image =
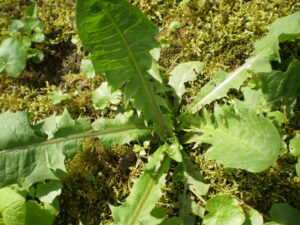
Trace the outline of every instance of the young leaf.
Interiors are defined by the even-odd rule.
[[[77,0],[77,26],[80,38],[86,51],[92,52],[92,59],[96,74],[104,72],[108,83],[116,90],[125,84],[125,98],[128,100],[133,97],[134,101],[133,103],[137,110],[143,112],[147,120],[151,120],[156,124],[154,127],[155,131],[163,136],[172,136],[171,130],[172,126],[171,121],[168,117],[161,112],[163,107],[166,111],[168,107],[165,99],[161,98],[155,91],[153,83],[158,82],[157,77],[153,77],[148,71],[152,69],[154,61],[150,53],[151,50],[158,47],[158,44],[153,37],[157,34],[158,29],[145,15],[132,5],[125,0]]]
[[[237,102],[234,106],[215,107],[215,112],[214,116],[211,116],[206,113],[200,126],[192,129],[197,134],[188,142],[195,142],[196,146],[202,143],[208,143],[212,145],[205,154],[209,159],[218,161],[227,167],[238,168],[247,170],[251,172],[260,172],[266,169],[274,163],[280,153],[281,143],[281,138],[276,128],[270,120],[262,116],[258,116],[255,110],[244,107],[241,103]]]
[[[298,225],[300,220],[300,212],[296,209],[292,207],[285,203],[275,203],[277,204],[273,204],[270,211],[269,212],[271,216],[274,221],[280,223],[278,224],[291,225]]]
[[[204,218],[203,224],[206,225],[242,225],[245,219],[245,217],[242,209],[239,205],[237,200],[227,195],[220,195],[210,199],[207,203],[205,209],[209,212]]]
[[[90,58],[86,58],[82,60],[81,63],[80,69],[83,74],[88,78],[90,79],[94,78],[96,74],[95,73],[94,67]]]
[[[168,84],[172,87],[174,88],[175,92],[179,98],[180,99],[185,92],[185,88],[184,84],[187,82],[196,80],[197,76],[196,72],[197,73],[198,73],[202,72],[203,68],[204,67],[202,63],[196,61],[189,62],[178,64],[170,73],[171,76],[170,76]]]
[[[93,137],[98,137],[105,145],[114,144],[121,144],[150,135],[151,130],[143,126],[143,122],[133,117],[125,119],[116,118],[114,119],[103,119],[94,123],[92,128],[89,120],[81,118],[77,120],[73,120],[66,110],[63,115],[58,117],[51,117],[35,126],[29,123],[28,113],[20,112],[15,113],[7,112],[0,115],[0,153],[0,187],[11,184],[17,183],[28,187],[37,182],[49,179],[58,179],[62,171],[65,171],[64,160],[73,157],[74,154],[82,150],[82,143],[84,138]]]
[[[103,82],[100,87],[96,89],[93,93],[93,100],[94,106],[98,109],[103,109],[107,107],[109,103],[115,104],[116,105],[120,103],[121,99],[121,91],[119,90],[117,90],[113,92],[111,87],[109,86],[107,82]]]
[[[11,77],[15,77],[19,76],[21,72],[25,69],[26,63],[27,52],[23,45],[21,41],[14,38],[8,38],[3,41],[0,46],[0,72],[4,71]]]
[[[72,99],[72,97],[68,94],[63,93],[61,90],[56,90],[58,91],[54,91],[52,92],[50,97],[52,104],[58,104],[64,100]]]
[[[168,169],[170,160],[164,153],[168,145],[163,145],[155,152],[149,162],[145,167],[144,172],[139,179],[135,181],[130,194],[126,200],[127,201],[118,207],[111,207],[113,218],[114,220],[113,225],[130,225],[141,224],[148,225],[152,224],[150,219],[151,215],[150,213],[160,198],[162,194],[161,190],[165,185],[165,173]],[[146,222],[149,221],[150,223]]]
[[[278,19],[273,23],[267,36],[254,44],[255,50],[251,57],[247,59],[245,64],[237,69],[233,72],[228,74],[222,71],[217,73],[211,81],[203,87],[192,103],[188,106],[188,112],[195,113],[201,109],[205,105],[210,103],[215,100],[226,96],[230,88],[238,89],[243,82],[252,75],[248,71],[256,73],[271,72],[271,66],[270,61],[280,61],[279,50],[279,43],[286,41],[291,40],[300,34],[300,11],[289,16]]]

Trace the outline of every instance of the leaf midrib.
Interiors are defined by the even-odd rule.
[[[142,199],[139,202],[135,209],[132,217],[128,224],[129,225],[135,225],[137,222],[139,218],[139,216],[142,210],[144,205],[148,199],[155,184],[159,178],[159,177],[163,175],[162,173],[164,169],[165,166],[168,162],[169,157],[165,154],[159,169],[154,175],[152,174],[150,183],[147,187],[144,194]]]
[[[149,102],[154,110],[156,117],[157,122],[165,136],[171,136],[171,132],[166,124],[160,109],[159,108],[149,87],[147,83],[144,78],[143,74],[138,63],[135,58],[130,47],[120,29],[117,25],[113,19],[113,17],[107,11],[107,15],[115,29],[119,35],[122,41],[128,52],[129,56],[129,57],[133,63],[135,69],[138,75],[138,77],[146,93],[146,95],[150,101]]]
[[[241,73],[248,70],[249,69],[251,69],[251,67],[259,58],[259,57],[265,53],[265,51],[263,51],[259,54],[258,54],[251,59],[240,67],[231,73],[230,74],[225,80],[218,85],[211,91],[205,96],[198,101],[195,105],[191,107],[189,111],[192,113],[194,113],[198,111],[206,100],[207,99],[209,98],[224,87],[227,84],[235,78]]]
[[[0,151],[0,154],[15,151],[26,150],[26,149],[38,147],[48,145],[55,144],[68,141],[79,139],[89,138],[108,134],[113,133],[124,132],[126,131],[138,129],[139,130],[143,129],[144,130],[148,130],[147,126],[141,125],[127,125],[129,126],[124,126],[115,128],[111,128],[106,130],[87,132],[73,135],[70,135],[66,137],[57,138],[49,140],[42,142],[34,143],[34,144],[17,147],[12,148],[7,150]]]
[[[237,143],[256,153],[262,154],[265,157],[266,156],[265,153],[258,150],[249,145],[248,144],[241,141],[237,138],[233,136],[227,134],[223,132],[218,131],[204,126],[202,126],[201,129],[206,130],[212,133],[215,133],[228,139],[232,141],[233,142]]]

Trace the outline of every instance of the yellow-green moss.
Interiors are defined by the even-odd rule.
[[[60,225],[73,224],[77,224],[79,219],[86,225],[103,224],[109,224],[111,220],[109,204],[117,204],[126,197],[129,193],[130,188],[132,184],[132,179],[137,177],[141,173],[142,164],[137,164],[136,157],[131,148],[126,146],[107,149],[103,148],[96,139],[90,139],[85,142],[83,152],[77,154],[73,160],[68,163],[68,172],[66,176],[63,180],[63,192],[60,199],[61,210],[60,214],[56,219],[55,224]],[[123,160],[127,160],[126,164]]]

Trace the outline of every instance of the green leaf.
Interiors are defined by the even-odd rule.
[[[292,154],[298,157],[298,161],[296,165],[296,172],[298,177],[300,177],[300,134],[297,134],[291,141],[290,139],[289,149]]]
[[[26,64],[27,52],[21,41],[14,38],[9,38],[4,40],[1,44],[0,49],[0,72],[4,71],[11,77],[16,77],[20,75],[21,73],[25,68]]]
[[[32,42],[36,43],[40,43],[44,41],[45,39],[45,35],[41,32],[36,32],[38,33],[34,33],[31,38]]]
[[[81,61],[81,64],[80,69],[83,74],[88,78],[90,79],[94,78],[96,74],[95,73],[94,67],[92,63],[92,60],[90,58],[86,58]]]
[[[181,151],[183,148],[180,143],[178,139],[176,138],[178,137],[172,137],[174,138],[169,138],[168,141],[170,142],[170,146],[169,147],[166,151],[167,155],[172,159],[178,162],[182,162],[182,158]]]
[[[296,156],[299,157],[300,157],[300,134],[298,134],[291,140],[290,141],[289,148],[291,153]]]
[[[51,204],[54,200],[55,198],[61,194],[62,184],[59,182],[61,181],[51,180],[50,182],[46,183],[39,183],[36,190],[36,197],[42,202]]]
[[[227,167],[244,169],[253,172],[260,172],[271,166],[276,160],[280,152],[282,140],[276,128],[270,120],[262,116],[257,115],[255,110],[244,107],[238,100],[234,106],[215,107],[215,112],[214,116],[211,116],[206,112],[200,126],[191,129],[196,133],[188,142],[195,142],[197,146],[204,142],[212,145],[205,154],[209,159],[218,161]]]
[[[173,217],[169,219],[164,221],[164,222],[159,225],[184,225],[181,220],[181,219],[177,217]]]
[[[25,16],[26,15],[28,17],[37,18],[37,5],[38,4],[34,3],[33,4],[29,6],[26,10]]]
[[[58,91],[53,91],[50,96],[50,97],[52,104],[58,104],[64,100],[72,99],[72,98],[69,94],[65,94],[60,90],[56,90]]]
[[[7,185],[16,183],[28,187],[35,183],[49,179],[58,180],[65,170],[64,160],[73,157],[75,153],[81,151],[83,139],[90,137],[97,137],[107,146],[124,143],[150,135],[152,130],[143,126],[143,122],[133,117],[125,119],[115,118],[117,119],[103,119],[94,123],[92,128],[89,120],[82,118],[75,120],[71,118],[66,110],[62,116],[53,116],[34,126],[29,123],[28,113],[20,112],[15,113],[7,112],[0,115],[0,153],[0,187]]]
[[[300,89],[300,78],[299,74],[300,68],[300,61],[294,59],[290,64],[286,72],[278,71],[273,71],[269,73],[260,73],[260,77],[262,81],[262,91],[267,102],[267,104],[275,105],[276,102],[280,101],[284,98],[296,98]]]
[[[97,132],[97,131],[101,132],[98,137],[100,139],[102,146],[107,146],[120,145],[128,143],[133,140],[138,140],[142,138],[151,134],[151,129],[146,128],[143,121],[135,116],[126,116],[121,114],[117,114],[116,118],[112,119],[101,118],[97,120],[92,124],[93,130]],[[100,131],[105,131],[107,130],[111,132],[102,132]]]
[[[13,19],[15,20],[10,20],[10,23],[8,29],[11,33],[17,33],[22,31],[24,27],[24,23],[20,20],[17,20]]]
[[[300,212],[294,208],[285,203],[275,203],[277,204],[273,204],[270,211],[269,212],[273,220],[281,225],[299,225],[300,217]]]
[[[257,41],[254,45],[255,50],[252,57],[245,62],[251,61],[254,58],[256,58],[255,63],[251,65],[251,69],[256,73],[266,72],[270,72],[272,69],[270,61],[276,61],[281,62],[279,51],[280,47],[279,48],[279,43],[292,40],[300,34],[300,11],[293,14],[279,19],[278,19],[272,24],[268,33],[265,37]]]
[[[121,92],[120,90],[112,91],[112,89],[107,82],[103,82],[100,87],[96,89],[93,93],[93,99],[94,107],[97,109],[102,109],[106,108],[109,104],[109,103],[117,105],[120,103],[121,99]]]
[[[279,43],[286,41],[291,40],[300,34],[300,11],[289,16],[278,19],[272,24],[268,35],[255,43],[255,50],[250,58],[245,61],[247,62],[233,72],[228,74],[222,71],[215,74],[212,80],[205,85],[201,90],[194,100],[188,107],[188,112],[195,113],[201,109],[205,105],[210,103],[215,100],[226,96],[229,89],[233,88],[238,89],[245,80],[252,75],[247,71],[251,71],[255,73],[260,73],[269,72],[272,70],[270,61],[280,61],[279,50]]]
[[[153,66],[154,60],[149,51],[158,47],[158,44],[153,37],[158,33],[158,29],[145,15],[132,5],[125,0],[77,0],[77,26],[80,38],[86,51],[92,52],[92,60],[96,73],[105,72],[105,76],[109,84],[115,89],[117,89],[125,85],[124,93],[127,101],[131,98],[135,98],[133,104],[138,111],[142,112],[147,120],[151,120],[155,123],[154,130],[162,136],[171,136],[172,123],[168,115],[162,113],[162,110],[168,110],[168,106],[165,99],[156,93],[154,84],[158,81],[157,74],[153,75]]]
[[[204,183],[203,178],[203,177],[200,171],[196,169],[189,156],[184,152],[182,152],[183,161],[182,163],[183,169],[183,173],[186,179],[187,184],[190,191],[196,196],[197,196],[200,200],[202,195],[206,195],[208,191],[210,185]]]
[[[203,224],[206,225],[242,225],[245,219],[245,217],[242,209],[239,205],[237,200],[227,195],[220,195],[212,198],[208,201],[205,209],[209,212],[204,218]]]
[[[196,72],[197,73],[203,72],[202,71],[204,67],[202,63],[196,61],[192,61],[190,62],[182,63],[178,65],[170,72],[170,76],[168,84],[172,87],[174,88],[175,92],[180,99],[185,92],[185,88],[184,84],[187,82],[196,80],[197,76]]]
[[[40,225],[41,223],[44,225],[52,225],[54,220],[55,215],[53,215],[52,211],[45,208],[41,205],[35,201],[31,200],[26,202],[26,223],[24,224],[36,225]]]
[[[263,218],[256,210],[252,209],[251,209],[248,216],[248,214],[247,214],[246,220],[244,224],[242,225],[263,225]]]
[[[196,97],[193,101],[188,107],[188,111],[192,113],[195,113],[201,109],[205,105],[209,104],[215,100],[226,96],[228,91],[232,88],[238,89],[243,83],[251,74],[247,71],[247,66],[249,66],[245,64],[233,72],[229,74],[223,71],[220,71],[216,73],[215,74],[211,81],[206,84],[200,91]]]
[[[35,33],[40,33],[44,30],[44,26],[39,19],[33,18],[26,18],[24,21],[24,31],[28,33],[32,32],[33,31],[37,32]]]
[[[24,225],[26,216],[25,198],[18,193],[14,190],[9,187],[5,187],[5,188],[0,189],[0,216],[2,213],[2,216],[4,224],[15,225]]]
[[[150,214],[155,205],[161,197],[162,193],[161,189],[165,186],[165,174],[169,167],[170,160],[164,153],[168,145],[164,145],[157,149],[144,169],[144,173],[135,181],[130,194],[126,200],[127,201],[118,207],[111,207],[113,217],[114,221],[112,224],[117,225],[133,225],[138,224],[151,225],[151,216]]]
[[[193,202],[191,198],[190,194],[183,193],[180,197],[179,202],[180,206],[179,211],[179,217],[183,224],[186,225],[194,225],[195,223],[195,216],[192,211],[192,204]]]

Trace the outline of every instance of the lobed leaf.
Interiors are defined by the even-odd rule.
[[[80,38],[83,44],[85,50],[92,53],[92,60],[96,73],[105,72],[105,76],[109,84],[115,89],[117,89],[125,85],[124,93],[127,100],[134,98],[133,104],[138,111],[142,112],[147,120],[151,120],[155,123],[154,128],[156,132],[162,136],[171,136],[172,123],[168,115],[161,113],[163,109],[168,111],[168,106],[166,100],[162,98],[156,93],[155,84],[161,80],[159,73],[155,72],[155,61],[150,53],[151,50],[157,49],[159,45],[154,38],[158,31],[158,29],[145,15],[132,5],[125,0],[77,0],[77,26]],[[157,51],[152,51],[152,54],[157,56]]]
[[[204,67],[202,63],[195,61],[190,61],[192,62],[188,62],[182,63],[176,66],[170,73],[169,81],[168,83],[175,91],[175,92],[180,100],[182,96],[185,92],[185,85],[183,85],[187,82],[196,80],[197,76],[197,72],[198,73],[202,72],[203,68]]]
[[[200,126],[197,126],[191,130],[196,133],[188,142],[195,142],[197,146],[204,142],[212,145],[205,154],[209,159],[218,161],[227,167],[238,168],[247,170],[251,172],[260,172],[266,169],[275,162],[280,152],[281,146],[281,138],[276,128],[270,120],[262,116],[258,116],[255,110],[244,107],[241,103],[237,102],[234,106],[215,107],[215,112],[214,116],[211,116],[206,112]]]
[[[34,126],[29,123],[29,114],[24,112],[13,113],[9,111],[0,115],[0,131],[0,187],[15,183],[28,187],[37,182],[49,179],[58,179],[65,170],[64,160],[73,157],[75,153],[81,151],[83,140],[90,137],[98,137],[103,143],[103,145],[108,146],[116,144],[122,144],[150,135],[151,130],[143,125],[143,122],[132,116],[128,118],[122,118],[119,116],[114,119],[102,119],[95,121],[92,125],[88,119],[80,118],[74,121],[66,110],[62,116],[53,116]]]
[[[277,19],[271,26],[270,30],[267,36],[258,41],[254,44],[255,50],[250,58],[245,61],[247,62],[233,72],[228,74],[222,71],[215,74],[212,80],[204,86],[194,100],[188,107],[188,112],[195,113],[201,109],[205,105],[210,103],[215,100],[226,96],[229,89],[233,88],[238,89],[245,80],[252,75],[248,72],[260,73],[271,72],[272,68],[271,67],[270,61],[280,61],[279,50],[279,43],[290,40],[296,37],[300,34],[300,11],[289,16]]]
[[[166,172],[169,168],[170,158],[165,155],[165,151],[168,147],[168,145],[164,145],[157,149],[152,156],[149,162],[144,169],[144,173],[135,181],[130,194],[126,200],[127,201],[118,207],[111,207],[111,209],[114,221],[112,224],[117,225],[132,225],[141,224],[148,225],[153,224],[151,212],[156,204],[160,198],[162,194],[161,190],[165,185],[165,180]]]

